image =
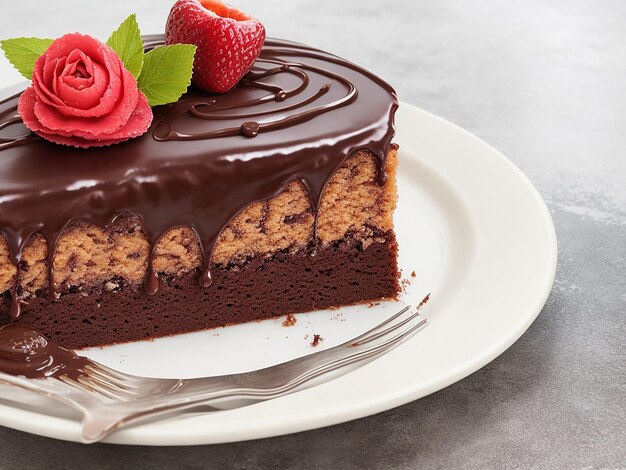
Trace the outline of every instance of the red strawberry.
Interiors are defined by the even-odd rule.
[[[197,45],[193,74],[193,81],[198,87],[210,92],[223,93],[233,88],[248,71],[260,54],[265,38],[265,28],[261,23],[242,12],[223,3],[219,0],[178,0],[171,9],[166,26],[166,44],[184,43]]]

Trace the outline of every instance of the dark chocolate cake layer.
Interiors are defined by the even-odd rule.
[[[17,322],[35,325],[38,331],[53,341],[69,348],[77,348],[158,337],[230,324],[279,316],[287,313],[302,312],[395,297],[398,289],[397,246],[394,233],[390,232],[380,237],[383,241],[372,243],[365,249],[359,241],[347,239],[315,252],[308,251],[292,254],[277,254],[267,259],[252,259],[244,266],[213,269],[213,283],[209,289],[201,289],[197,283],[198,272],[176,279],[163,279],[164,283],[156,295],[150,296],[139,286],[124,286],[113,292],[97,291],[64,294],[57,302],[51,302],[45,297],[33,298]],[[0,299],[0,310],[5,310],[10,298]],[[0,319],[0,323],[8,322],[8,316]]]

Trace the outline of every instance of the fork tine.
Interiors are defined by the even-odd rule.
[[[378,356],[387,351],[397,346],[412,336],[423,327],[427,324],[427,319],[422,319],[419,323],[389,339],[382,343],[352,355],[338,360],[334,367],[340,367],[343,359],[353,362],[361,361],[365,358],[373,356]]]
[[[70,378],[68,376],[63,375],[56,378],[66,384],[72,387],[80,390],[90,395],[96,393],[110,399],[115,400],[119,400],[118,396],[106,390],[95,389],[88,384],[83,381],[77,381]]]
[[[355,338],[350,342],[354,343],[358,343],[359,342],[370,334],[375,332],[386,325],[392,322],[405,313],[410,310],[410,306],[406,306],[395,314],[381,323],[378,324],[374,327],[359,336]]]
[[[118,376],[109,373],[109,369],[99,364],[93,363],[95,364],[89,364],[86,368],[86,373],[90,376],[99,377],[100,379],[127,389],[141,389],[141,382],[137,380],[123,379]]]
[[[374,327],[351,341],[353,345],[363,344],[371,340],[375,339],[396,329],[414,318],[418,315],[423,307],[430,299],[430,292],[424,298],[417,306],[414,312],[407,318],[385,330],[378,332],[380,329],[393,322],[410,310],[411,306],[406,306],[398,312],[383,322]],[[369,336],[373,334],[370,338]]]
[[[373,334],[357,342],[353,342],[352,345],[356,346],[366,344],[390,333],[398,329],[420,316],[420,311],[416,311],[408,317],[404,319],[400,322],[394,324],[390,326],[386,329]]]
[[[364,357],[377,356],[395,347],[408,339],[427,324],[427,319],[422,319],[421,321],[411,327],[384,341],[384,342],[341,358],[330,364],[333,367],[340,367],[344,361],[355,362],[362,360]]]
[[[377,346],[371,349],[382,349],[384,350],[391,346],[394,347],[409,338],[420,329],[427,324],[427,319],[424,318],[418,323],[407,330],[400,333]]]
[[[95,369],[103,375],[111,379],[112,380],[116,380],[122,383],[126,384],[130,384],[130,383],[139,385],[143,380],[145,378],[140,378],[135,376],[118,371],[102,364],[92,361],[88,366],[89,367]]]
[[[121,386],[105,380],[96,375],[88,374],[79,378],[79,381],[88,387],[98,392],[105,391],[112,394],[121,399],[129,399],[138,396],[137,392],[133,390],[129,390]]]
[[[95,392],[116,400],[126,400],[138,396],[135,390],[129,390],[124,388],[123,384],[116,384],[94,374],[90,369],[86,368],[85,373],[76,380],[71,379],[66,376],[60,377],[65,383],[90,392]]]
[[[301,374],[293,378],[286,383],[274,390],[262,389],[255,391],[248,391],[248,394],[258,397],[279,393],[284,393],[318,377],[333,371],[347,366],[354,363],[364,362],[369,359],[371,361],[399,345],[403,342],[407,340],[423,327],[427,324],[427,319],[423,319],[411,327],[382,343],[364,350],[356,351],[351,354],[339,358],[331,362],[323,364],[313,369],[308,370]]]

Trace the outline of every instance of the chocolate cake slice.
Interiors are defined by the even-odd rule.
[[[30,134],[16,114],[17,96],[0,101],[0,280],[0,323],[25,322],[65,347],[76,348],[150,338],[293,313],[396,297],[398,290],[397,248],[392,217],[396,202],[397,145],[392,144],[397,97],[389,85],[366,70],[323,51],[286,41],[268,39],[254,66],[236,88],[221,96],[190,89],[178,102],[154,108],[154,120],[148,132],[141,137],[109,147],[81,149],[55,145]],[[163,43],[159,35],[146,38],[147,48]]]

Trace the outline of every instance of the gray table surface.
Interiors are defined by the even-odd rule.
[[[626,2],[618,0],[556,1],[428,1],[314,0],[233,0],[238,6],[263,20],[270,35],[309,43],[344,56],[378,73],[394,85],[401,99],[439,115],[471,131],[503,152],[528,175],[545,199],[555,222],[560,246],[559,266],[554,289],[542,313],[523,337],[499,358],[464,380],[423,399],[377,415],[333,427],[276,438],[223,445],[180,448],[130,447],[65,443],[0,427],[0,468],[151,468],[550,468],[626,468],[626,326]],[[0,36],[54,36],[77,30],[104,38],[130,11],[136,11],[144,32],[161,32],[171,0],[86,2],[77,0],[2,2]],[[0,85],[19,79],[0,61]]]

